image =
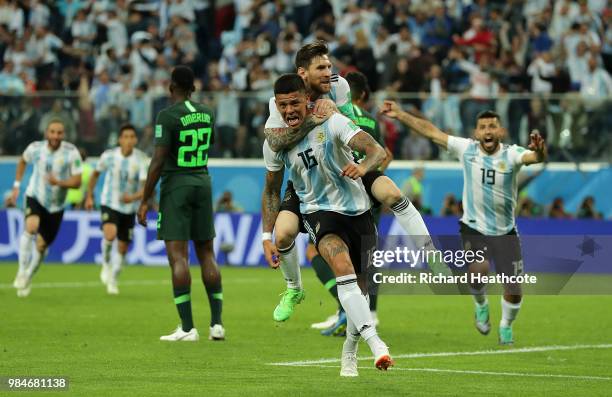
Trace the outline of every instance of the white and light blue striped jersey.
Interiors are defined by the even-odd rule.
[[[339,111],[348,118],[354,121],[356,120],[351,100],[350,86],[344,78],[336,74],[333,74],[330,81],[331,88],[330,92],[321,96],[321,98],[331,99],[336,105]],[[288,127],[282,118],[282,117],[276,106],[275,98],[274,96],[269,99],[269,116],[265,124],[265,128],[284,128]]]
[[[33,197],[46,209],[51,213],[58,212],[64,209],[65,198],[67,193],[67,188],[52,185],[48,183],[48,177],[51,175],[58,179],[63,180],[82,173],[82,159],[75,145],[62,141],[58,149],[54,151],[50,150],[47,140],[33,142],[27,146],[23,154],[23,158],[26,163],[32,163],[33,167],[33,172],[26,190],[26,196]]]
[[[101,205],[108,207],[123,214],[131,214],[135,213],[139,204],[138,202],[122,203],[122,197],[126,194],[134,195],[140,188],[142,183],[146,180],[148,168],[148,158],[144,153],[138,149],[134,148],[131,154],[126,157],[122,154],[120,146],[116,148],[107,150],[102,155],[97,163],[96,170],[101,173],[106,171],[101,197]]]
[[[522,159],[527,150],[519,146],[502,144],[499,150],[491,156],[480,150],[480,144],[477,140],[449,136],[447,145],[449,153],[459,159],[462,165],[464,177],[464,182],[462,199],[463,203],[463,214],[461,221],[468,226],[485,235],[494,236],[508,234],[515,226],[515,211],[517,199],[517,185],[516,178],[520,168],[523,164]]]
[[[279,171],[286,167],[300,201],[300,211],[304,214],[312,213],[318,211],[329,211],[351,216],[359,215],[370,209],[371,204],[361,179],[353,180],[341,174],[342,168],[353,161],[352,152],[348,145],[351,138],[361,131],[354,123],[345,116],[335,113],[327,121],[311,130],[296,146],[287,151],[273,152],[266,141],[263,149],[266,168],[270,171]]]

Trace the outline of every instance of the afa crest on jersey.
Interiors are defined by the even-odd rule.
[[[500,171],[502,171],[502,172],[507,170],[507,164],[503,161],[499,161],[498,165],[497,165]]]
[[[324,143],[326,140],[326,136],[325,132],[322,127],[317,127],[316,132],[316,138],[315,138],[317,143]]]

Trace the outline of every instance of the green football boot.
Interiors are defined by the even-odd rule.
[[[305,294],[304,290],[298,289],[289,288],[281,295],[282,297],[280,303],[276,307],[273,313],[273,320],[280,322],[285,321],[290,318],[293,313],[295,305],[298,304],[304,300]]]
[[[500,345],[511,345],[514,343],[513,336],[512,328],[510,326],[506,327],[504,327],[500,326],[499,331],[499,341]]]
[[[475,325],[478,331],[483,335],[487,335],[490,331],[491,325],[490,327],[489,314],[489,308],[488,303],[484,303],[486,304],[476,306],[475,315]]]

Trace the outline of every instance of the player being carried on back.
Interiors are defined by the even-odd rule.
[[[287,168],[300,201],[300,210],[304,217],[304,224],[318,251],[333,269],[338,287],[339,299],[347,315],[347,338],[343,347],[341,362],[341,376],[357,376],[357,349],[360,336],[366,340],[375,358],[376,368],[385,370],[393,364],[387,347],[378,335],[368,307],[365,280],[371,256],[370,252],[376,248],[376,230],[370,211],[371,204],[361,179],[366,172],[377,168],[385,157],[384,149],[346,117],[336,113],[321,125],[314,128],[291,149],[275,152],[264,141],[264,160],[267,168],[266,179],[262,201],[262,214],[264,230],[272,231],[281,206],[280,193],[285,168]],[[274,90],[278,109],[287,125],[299,127],[307,116],[307,96],[304,82],[298,74],[282,75],[275,83]],[[367,155],[365,160],[358,165],[353,161],[352,150],[357,150]]]
[[[304,46],[297,52],[295,63],[298,75],[304,80],[310,102],[314,101],[312,116],[307,118],[301,125],[285,123],[277,109],[274,98],[270,100],[270,115],[265,126],[266,140],[272,151],[277,152],[291,148],[298,142],[315,126],[328,118],[331,109],[336,107],[351,120],[355,119],[351,98],[349,85],[345,79],[332,73],[332,65],[329,59],[327,45],[323,42],[319,41]],[[301,276],[297,253],[294,241],[300,231],[305,233],[299,210],[299,200],[291,183],[288,181],[280,213],[274,227],[277,238],[272,242],[271,230],[264,229],[262,236],[266,260],[271,264],[273,256],[280,256],[280,267],[287,284],[287,288],[273,314],[274,321],[285,321],[292,315],[295,305],[301,302],[305,296],[301,281]],[[434,250],[434,246],[422,217],[391,179],[375,169],[369,171],[361,178],[366,191],[374,203],[379,202],[389,207],[404,230],[415,239],[416,246]],[[444,263],[429,263],[434,271],[451,274]],[[330,99],[337,105],[331,106],[329,100],[319,101],[321,99]]]

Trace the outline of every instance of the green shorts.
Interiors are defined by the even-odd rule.
[[[175,186],[171,189],[162,189],[160,195],[160,202],[157,225],[157,239],[169,241],[186,241],[190,240],[199,241],[212,240],[215,236],[213,213],[211,181],[208,175],[204,179],[204,183],[200,185],[191,185]]]

